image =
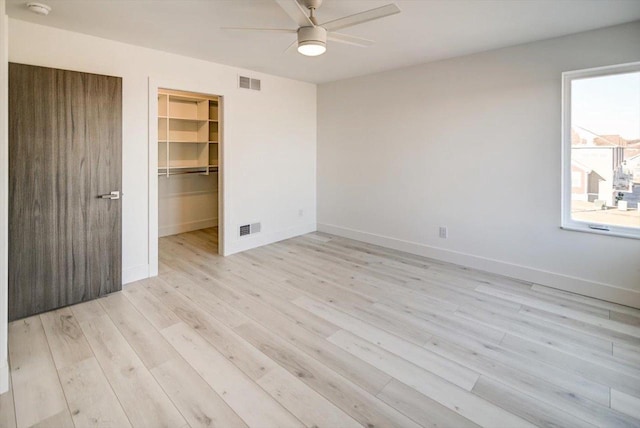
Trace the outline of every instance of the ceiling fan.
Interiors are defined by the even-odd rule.
[[[297,33],[297,39],[287,48],[285,52],[296,46],[299,53],[308,56],[317,56],[323,54],[326,50],[326,44],[327,40],[364,47],[372,45],[374,41],[337,32],[335,31],[399,13],[401,11],[396,4],[390,4],[319,24],[315,15],[316,10],[321,6],[323,0],[274,0],[294,21],[298,25],[298,29],[266,28],[226,27],[222,29],[229,30],[262,31],[271,32]],[[302,5],[308,9],[308,16]]]

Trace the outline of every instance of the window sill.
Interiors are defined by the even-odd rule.
[[[564,225],[560,227],[563,230],[574,231],[601,235],[618,237],[632,239],[640,239],[640,231],[636,232],[629,232],[618,230],[607,230],[595,229],[591,228],[587,225]]]

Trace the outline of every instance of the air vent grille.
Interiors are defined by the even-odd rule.
[[[261,90],[261,80],[252,78],[245,76],[239,76],[239,82],[238,80],[239,88],[248,89],[259,91]]]
[[[244,236],[252,234],[259,233],[261,230],[261,222],[256,222],[258,223],[254,223],[240,226],[239,231],[241,237]]]
[[[243,76],[239,76],[239,87],[242,88],[246,89],[250,89],[251,81],[252,80],[248,77]]]

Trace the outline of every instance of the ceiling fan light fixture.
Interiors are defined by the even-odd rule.
[[[301,27],[298,31],[298,52],[306,56],[316,56],[321,55],[326,52],[326,47],[327,31],[322,27],[317,26],[315,27]]]
[[[321,42],[315,41],[310,41],[308,42],[299,42],[298,47],[298,52],[306,56],[317,56],[321,55],[326,52],[326,44]]]

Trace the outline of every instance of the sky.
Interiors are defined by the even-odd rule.
[[[619,135],[628,140],[640,139],[640,72],[572,80],[572,127],[584,138],[591,142],[594,136],[580,128],[584,128],[596,134]]]

